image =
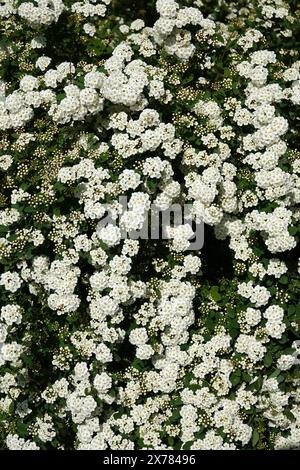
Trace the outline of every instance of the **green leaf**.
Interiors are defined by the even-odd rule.
[[[267,368],[268,367],[273,363],[273,358],[271,354],[269,353],[267,353],[264,357],[264,364]]]
[[[173,406],[179,406],[183,404],[183,403],[180,397],[178,397],[174,398],[173,400],[171,400],[170,404]]]
[[[38,211],[38,209],[36,207],[28,206],[26,208],[25,206],[24,212],[27,213],[34,213]]]
[[[230,328],[229,331],[230,336],[234,339],[237,338],[238,334],[239,336],[239,331],[235,328]]]
[[[239,370],[234,372],[233,372],[230,377],[230,380],[233,386],[235,386],[240,383],[241,379],[241,371]]]
[[[242,375],[243,380],[248,383],[251,381],[251,375],[247,372],[243,372]]]
[[[187,441],[189,442],[185,442],[185,443],[182,447],[183,450],[190,450],[191,446],[193,442],[194,441]]]
[[[293,422],[297,421],[296,420],[296,419],[294,415],[290,410],[286,409],[284,412],[284,414],[287,418]]]
[[[296,309],[297,308],[293,305],[290,305],[288,308],[288,312],[289,316],[291,313],[291,315],[295,313]]]
[[[182,84],[186,84],[191,82],[192,80],[193,82],[194,76],[191,72],[188,76],[182,79]]]
[[[253,391],[257,391],[261,390],[263,382],[263,379],[260,375],[257,380],[249,385],[249,390]]]
[[[59,208],[54,208],[53,211],[53,215],[58,216],[62,215],[61,214],[61,212]]]
[[[258,431],[254,429],[252,435],[252,446],[255,447],[258,442],[260,437],[258,432],[256,432]]]
[[[25,437],[27,434],[27,427],[23,422],[19,421],[18,420],[17,427],[18,435],[21,437]]]
[[[133,367],[138,370],[143,370],[144,365],[143,361],[137,358],[135,358],[132,364],[132,368]]]
[[[148,179],[147,184],[147,185],[150,190],[151,191],[155,191],[158,185],[158,181],[152,179]]]
[[[217,286],[213,286],[210,291],[211,296],[213,300],[217,302],[221,300],[222,298],[219,292],[219,287]]]
[[[280,369],[276,369],[275,371],[271,373],[271,375],[267,378],[275,378],[279,376],[281,372]]]
[[[285,285],[289,283],[289,278],[286,276],[284,275],[280,277],[279,281],[280,283]]]
[[[57,181],[53,186],[54,190],[59,191],[57,192],[62,192],[66,190],[66,186],[62,183],[59,181]]]
[[[288,228],[289,234],[293,236],[298,232],[298,227],[294,226],[292,226]]]
[[[180,417],[180,410],[178,409],[176,409],[173,413],[171,417],[169,419],[170,422],[173,423],[179,421]]]

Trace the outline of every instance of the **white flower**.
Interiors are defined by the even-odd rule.
[[[39,80],[35,77],[30,75],[26,75],[21,79],[20,84],[20,89],[25,92],[29,92],[34,90],[34,89],[38,88]]]
[[[139,346],[143,345],[149,340],[147,332],[145,328],[135,328],[130,332],[129,339],[130,343],[134,345]]]
[[[13,161],[13,159],[11,155],[1,155],[0,158],[0,170],[6,171],[12,165]]]
[[[4,286],[6,290],[14,293],[15,292],[20,288],[22,284],[22,280],[19,275],[19,274],[15,272],[7,271],[0,276],[0,285]]]
[[[36,66],[36,68],[38,68],[42,71],[47,70],[45,69],[49,66],[51,62],[51,58],[47,56],[40,56],[37,60],[35,64]]]
[[[100,395],[103,394],[107,393],[110,389],[112,385],[112,380],[110,376],[105,372],[96,375],[93,382],[94,386]]]
[[[109,246],[113,246],[118,244],[120,242],[121,238],[121,232],[119,228],[111,224],[109,224],[105,227],[101,227],[101,224],[98,229],[97,227],[97,232],[98,236],[103,242]]]
[[[89,23],[85,23],[83,26],[83,28],[86,34],[87,34],[92,37],[94,36],[96,32],[96,28],[93,24]]]
[[[1,319],[4,320],[7,325],[12,325],[13,323],[20,324],[22,320],[22,316],[21,309],[18,305],[14,304],[9,304],[7,305],[2,307],[1,310]]]
[[[281,370],[289,370],[295,363],[295,356],[286,354],[287,355],[281,355],[277,362],[277,367]]]

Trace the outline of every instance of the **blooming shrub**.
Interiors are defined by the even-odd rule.
[[[299,348],[300,290],[299,269],[300,197],[299,106],[300,102],[299,7],[297,0],[258,0],[226,2],[222,0],[162,0],[152,1],[84,0],[6,0],[0,4],[1,37],[0,44],[0,253],[2,270],[0,276],[0,440],[4,449],[297,449],[300,441]],[[190,204],[192,216],[205,223],[205,239],[202,249],[189,250],[193,230],[187,222],[168,228],[169,239],[124,237],[122,233],[140,230],[153,203],[160,209]],[[120,202],[120,196],[129,199],[125,211]],[[102,223],[109,212],[110,223]]]

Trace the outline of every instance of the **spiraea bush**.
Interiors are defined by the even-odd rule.
[[[123,1],[119,0],[5,0],[0,3],[0,305],[0,440],[2,449],[298,449],[300,440],[299,350],[300,290],[299,270],[300,195],[299,107],[300,101],[300,12],[298,0],[194,0]],[[205,224],[203,248],[189,250],[193,229],[187,222],[169,229],[169,239],[124,238],[121,233],[141,229],[153,203],[162,211],[174,204],[191,207],[191,215]],[[120,197],[129,199],[127,209],[121,208]],[[112,223],[101,224],[108,212]]]

